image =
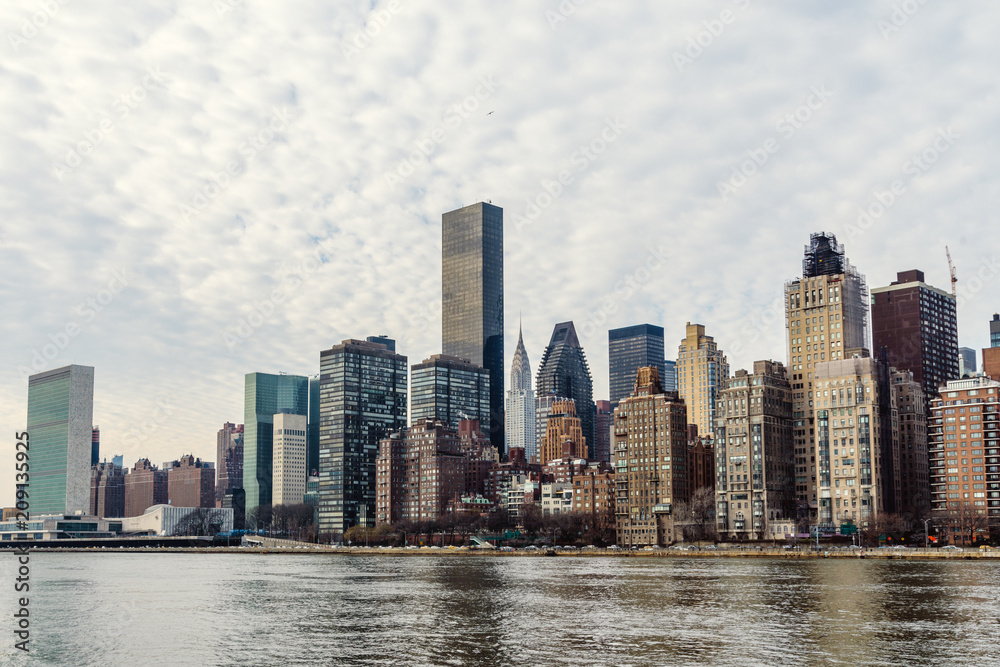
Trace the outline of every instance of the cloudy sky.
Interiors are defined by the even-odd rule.
[[[214,461],[216,432],[224,421],[242,422],[245,372],[318,373],[318,351],[346,338],[388,333],[413,363],[440,351],[440,222],[442,212],[487,199],[505,209],[507,363],[514,352],[519,311],[533,371],[556,321],[575,320],[594,375],[595,398],[608,395],[607,328],[643,322],[662,324],[674,352],[687,321],[704,323],[738,369],[761,357],[784,360],[782,285],[801,273],[801,254],[811,231],[834,231],[871,286],[887,285],[899,270],[921,268],[932,284],[948,288],[946,244],[958,268],[960,345],[987,346],[989,317],[1000,308],[997,85],[999,6],[986,0],[952,3],[929,0],[610,2],[571,0],[441,3],[229,0],[121,3],[14,0],[0,4],[0,106],[5,127],[0,139],[0,299],[0,420],[10,435],[25,424],[27,374],[72,363],[96,366],[95,422],[102,428],[102,454],[165,461],[189,452]],[[0,467],[0,503],[11,504],[12,471]]]

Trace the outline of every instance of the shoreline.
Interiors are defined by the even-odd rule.
[[[669,549],[649,550],[606,550],[602,549],[572,550],[503,551],[497,550],[420,547],[416,549],[371,547],[333,548],[297,545],[292,546],[244,547],[134,547],[92,548],[70,547],[30,547],[31,553],[120,553],[241,554],[267,556],[280,555],[318,555],[406,557],[490,557],[513,558],[525,557],[594,558],[736,558],[800,560],[804,559],[903,560],[993,560],[1000,564],[1000,548],[989,551],[978,550],[942,552],[938,550],[905,550],[871,549],[860,553],[847,550],[812,550],[792,551],[780,549],[678,551]]]

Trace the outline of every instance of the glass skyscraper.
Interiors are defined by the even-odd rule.
[[[474,364],[488,370],[490,378],[490,402],[491,420],[481,425],[484,430],[488,427],[492,444],[502,453],[504,446],[503,401],[504,393],[504,354],[503,337],[504,327],[503,274],[503,210],[499,207],[480,202],[442,215],[442,337],[444,354],[470,360]]]
[[[272,504],[273,428],[273,418],[276,413],[308,415],[308,378],[304,376],[258,373],[248,373],[245,382],[244,449],[243,484],[246,494],[246,509],[248,513],[258,506]]]
[[[407,412],[407,358],[392,351],[384,344],[350,339],[320,353],[320,420],[318,529],[320,534],[340,534],[356,524],[374,527],[376,520],[376,462],[380,440],[406,427]]]
[[[455,429],[462,419],[479,420],[481,425],[490,422],[490,384],[488,371],[465,360],[445,355],[435,355],[412,367],[410,424],[415,425],[420,419],[437,419]]]
[[[639,368],[652,366],[656,367],[661,378],[665,376],[664,357],[664,331],[662,327],[645,324],[609,330],[609,369],[611,412],[615,409],[620,401],[632,394],[637,374]]]
[[[30,446],[30,512],[32,516],[47,514],[90,514],[91,465],[93,424],[94,367],[71,365],[30,376],[28,382],[27,428]]]
[[[584,352],[578,338],[573,321],[556,324],[549,344],[542,357],[536,379],[536,395],[541,398],[551,394],[575,400],[576,417],[580,419],[584,437],[588,445],[594,442],[594,432],[596,416],[596,408],[593,399],[592,379]],[[540,437],[544,434],[540,433],[536,437]]]
[[[312,475],[319,468],[319,400],[320,378],[318,374],[309,378],[309,393],[307,455],[307,474]]]

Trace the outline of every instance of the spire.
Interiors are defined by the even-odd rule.
[[[519,337],[512,363],[511,372],[511,391],[516,392],[522,391],[526,392],[531,390],[531,376],[530,367],[526,350],[523,341],[523,334],[519,315]]]

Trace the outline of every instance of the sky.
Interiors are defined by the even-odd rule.
[[[6,127],[0,137],[0,415],[11,466],[0,466],[0,504],[13,504],[13,434],[25,426],[28,374],[72,364],[95,366],[94,421],[102,430],[102,457],[123,453],[127,467],[143,456],[158,464],[189,453],[214,462],[216,433],[225,421],[243,422],[244,375],[250,371],[317,374],[320,352],[345,339],[386,333],[413,364],[441,351],[441,213],[486,200],[505,209],[505,359],[509,371],[520,318],[533,373],[555,323],[573,319],[593,373],[595,399],[608,394],[607,329],[647,322],[664,326],[668,356],[674,356],[687,322],[703,323],[737,370],[765,358],[785,361],[782,284],[798,275],[810,232],[833,232],[871,287],[888,285],[899,270],[922,269],[931,284],[949,290],[947,245],[958,271],[960,346],[987,347],[989,318],[1000,308],[998,85],[1000,5],[985,0],[951,3],[928,0],[609,2],[562,0],[448,3],[195,0],[126,3],[13,0],[0,4],[0,113]]]

